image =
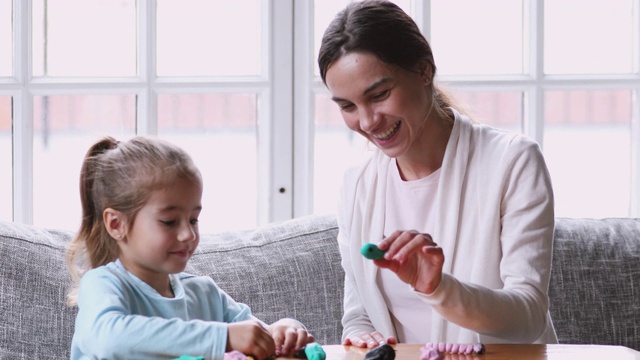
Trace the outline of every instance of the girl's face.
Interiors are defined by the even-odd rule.
[[[352,130],[359,133],[377,146],[389,157],[399,157],[412,150],[417,139],[421,136],[431,104],[431,98],[428,86],[431,80],[426,72],[411,72],[398,67],[381,62],[374,54],[353,52],[342,56],[329,67],[326,76],[326,83],[333,99],[339,106],[346,125]]]
[[[167,290],[168,274],[178,273],[184,270],[188,261],[198,245],[199,239],[198,219],[201,209],[202,185],[191,180],[179,178],[169,187],[154,191],[147,202],[138,212],[132,227],[129,227],[126,237],[118,242],[120,247],[120,259],[126,269],[162,293]]]

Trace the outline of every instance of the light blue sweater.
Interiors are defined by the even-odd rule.
[[[175,298],[164,298],[150,286],[126,270],[119,260],[89,271],[81,279],[78,298],[78,312],[71,349],[71,359],[142,359],[175,358],[185,354],[203,356],[208,359],[223,359],[227,341],[227,323],[256,319],[247,305],[236,302],[209,278],[182,273],[170,276]]]

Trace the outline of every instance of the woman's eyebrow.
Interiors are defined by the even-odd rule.
[[[372,84],[363,91],[363,95],[366,95],[370,93],[380,86],[386,83],[391,81],[391,77],[384,77],[377,81]],[[348,100],[337,97],[333,96],[331,99],[335,102],[343,101],[347,101]]]
[[[386,83],[391,81],[391,78],[389,77],[385,77],[375,82],[366,89],[365,90],[363,93],[363,95],[365,95],[373,91],[378,87]]]

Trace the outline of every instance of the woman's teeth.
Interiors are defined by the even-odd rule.
[[[397,130],[400,124],[400,121],[398,121],[385,131],[377,134],[372,134],[373,137],[380,140],[386,140],[390,138]]]

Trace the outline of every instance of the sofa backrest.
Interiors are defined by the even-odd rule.
[[[69,359],[70,345],[74,327],[76,308],[66,307],[66,296],[71,280],[66,264],[65,247],[72,235],[70,232],[41,229],[14,223],[0,222],[0,359]]]
[[[551,279],[549,291],[551,314],[560,343],[623,345],[640,351],[640,219],[579,219],[557,218],[556,223]]]

